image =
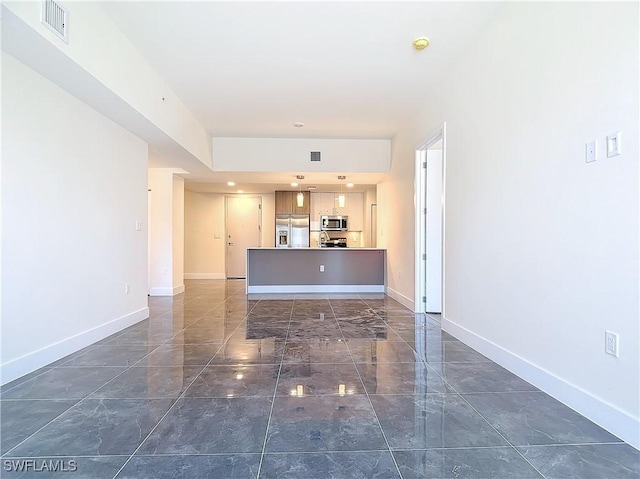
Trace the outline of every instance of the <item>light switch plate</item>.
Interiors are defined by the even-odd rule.
[[[617,357],[619,357],[619,336],[617,333],[606,330],[605,333],[605,352],[610,355]]]
[[[607,135],[607,157],[612,157],[620,155],[622,151],[621,139],[621,132],[619,131],[612,135]]]

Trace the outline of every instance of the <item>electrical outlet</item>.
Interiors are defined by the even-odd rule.
[[[324,265],[320,265],[319,267],[319,271],[322,272],[326,271],[325,270],[325,266]]]
[[[619,336],[617,333],[610,331],[605,331],[605,351],[606,353],[619,358]]]
[[[128,283],[125,283],[125,294],[130,294],[130,287],[131,287],[130,283],[126,282]]]

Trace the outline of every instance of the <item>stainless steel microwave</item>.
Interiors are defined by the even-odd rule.
[[[348,216],[330,216],[322,215],[321,218],[321,230],[326,231],[348,231]]]

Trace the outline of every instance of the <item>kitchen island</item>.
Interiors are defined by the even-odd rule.
[[[386,250],[373,248],[247,248],[247,293],[385,293]]]

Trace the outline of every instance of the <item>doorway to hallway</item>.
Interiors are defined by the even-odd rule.
[[[415,306],[416,312],[442,313],[444,306],[444,276],[445,174],[445,125],[416,150],[416,196],[417,200],[416,219],[416,233]]]

